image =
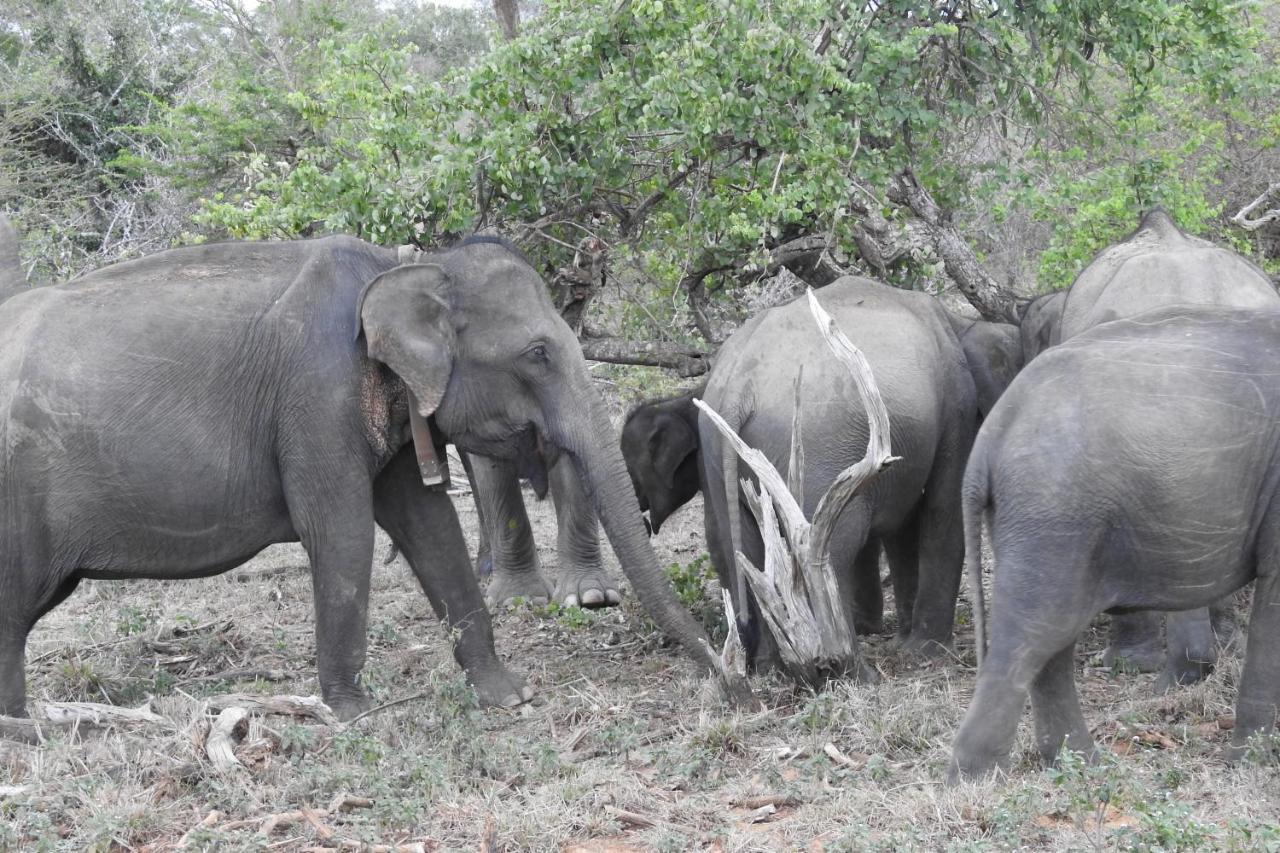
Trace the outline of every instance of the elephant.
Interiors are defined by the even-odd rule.
[[[903,458],[844,508],[831,545],[832,564],[841,569],[841,594],[858,630],[879,631],[882,614],[877,540],[883,543],[891,565],[901,645],[908,650],[935,654],[950,645],[963,553],[959,490],[964,463],[978,422],[976,392],[963,351],[943,308],[929,295],[894,288],[866,279],[848,275],[819,290],[819,299],[841,329],[867,357],[889,414],[892,452]],[[761,450],[779,470],[786,470],[789,458],[796,377],[804,369],[800,404],[805,455],[801,508],[811,517],[819,499],[840,471],[861,458],[868,440],[867,420],[851,376],[830,355],[804,300],[763,311],[725,342],[708,379],[704,399],[751,446]],[[740,551],[757,567],[763,566],[762,543],[739,488],[737,455],[706,417],[698,419],[707,539],[724,588],[734,592],[748,654],[768,664],[770,639],[747,614],[750,604],[731,556]]]
[[[963,318],[951,312],[946,312],[954,332],[959,340],[975,386],[979,414],[984,418],[1024,364],[1024,353],[1020,327],[1009,324]]]
[[[1280,311],[1179,305],[1096,326],[1061,343],[1026,366],[980,429],[965,474],[963,493],[967,561],[975,602],[975,623],[980,651],[986,620],[980,554],[983,516],[987,517],[994,554],[990,647],[980,658],[976,691],[954,741],[949,780],[978,777],[1005,766],[1029,689],[1038,748],[1048,761],[1064,746],[1090,754],[1094,748],[1076,694],[1072,659],[1078,635],[1098,613],[1202,608],[1257,579],[1229,758],[1238,758],[1249,736],[1270,730],[1280,698],[1280,372]]]
[[[693,401],[704,396],[706,384],[702,383],[697,389],[675,396],[645,402],[632,410],[625,420],[621,434],[621,449],[648,528],[652,534],[657,534],[665,520],[702,490],[698,410]]]
[[[1040,296],[1021,305],[1019,309],[1019,333],[1024,364],[1029,362],[1039,354],[1060,340],[1060,325],[1067,292],[1063,289]]]
[[[1109,320],[1130,317],[1156,308],[1175,305],[1217,305],[1258,310],[1280,307],[1280,296],[1265,272],[1238,254],[1181,231],[1165,211],[1157,208],[1145,214],[1133,235],[1101,252],[1078,276],[1064,296],[1057,336],[1062,342]],[[1164,670],[1157,683],[1158,691],[1197,680],[1210,671],[1216,658],[1214,624],[1229,623],[1230,606],[1215,606],[1212,613],[1206,608],[1169,617],[1167,644],[1161,634],[1165,615],[1155,611],[1115,616],[1112,620],[1110,639],[1104,658],[1108,665],[1119,664],[1141,671]]]
[[[0,494],[0,714],[25,713],[24,647],[31,625],[70,594],[82,578],[192,578],[226,572],[274,542],[300,541],[309,554],[315,596],[317,665],[322,698],[345,720],[370,704],[358,678],[365,659],[367,607],[375,523],[389,532],[435,609],[455,632],[454,654],[484,704],[517,704],[532,691],[496,658],[492,630],[453,505],[440,484],[427,485],[447,439],[466,452],[535,466],[567,457],[576,471],[635,590],[658,625],[708,670],[715,668],[702,630],[670,589],[646,537],[609,419],[592,385],[576,338],[554,309],[539,276],[518,251],[497,237],[477,236],[403,264],[397,252],[342,235],[293,242],[230,242],[180,248],[101,269],[68,283],[29,290],[0,303]]]

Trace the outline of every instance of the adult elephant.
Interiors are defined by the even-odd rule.
[[[0,304],[0,494],[0,714],[22,714],[25,706],[23,650],[34,621],[69,595],[82,578],[189,578],[225,572],[274,542],[301,541],[309,553],[315,591],[317,660],[322,695],[341,717],[350,718],[369,704],[358,678],[365,659],[367,604],[375,522],[386,530],[405,556],[438,614],[456,631],[455,655],[484,703],[516,704],[532,694],[495,656],[492,632],[453,506],[444,492],[424,485],[418,461],[445,439],[470,452],[511,460],[561,453],[571,459],[633,584],[658,624],[710,668],[703,632],[670,590],[647,541],[603,405],[592,386],[577,341],[551,305],[540,277],[511,247],[493,238],[474,238],[415,263],[399,264],[396,253],[344,236],[309,241],[217,244],[179,249],[100,270],[65,285],[30,290]]]
[[[1101,252],[1077,277],[1063,299],[1057,337],[1065,342],[1105,322],[1134,316],[1159,307],[1179,305],[1212,305],[1254,310],[1280,309],[1280,296],[1266,273],[1236,253],[1182,232],[1164,210],[1155,209],[1143,217],[1137,230],[1123,241]],[[1109,645],[1103,656],[1107,663],[1148,672],[1165,668],[1159,682],[1160,689],[1197,680],[1210,670],[1216,657],[1213,623],[1209,610],[1201,609],[1170,616],[1167,643],[1161,633],[1165,616],[1157,611],[1113,617]]]
[[[878,553],[868,540],[881,540],[890,558],[901,641],[907,649],[934,652],[950,645],[963,548],[958,489],[977,421],[976,395],[965,357],[944,310],[929,295],[897,289],[860,277],[844,277],[820,290],[820,301],[842,330],[866,355],[889,413],[892,449],[902,460],[844,508],[831,544],[832,565],[853,570],[841,573],[841,592],[857,626],[876,622],[880,590]],[[801,506],[809,516],[837,473],[863,456],[870,431],[853,379],[829,354],[804,300],[764,311],[727,340],[709,377],[704,398],[750,446],[760,449],[779,470],[786,470],[790,451],[795,381],[804,370],[800,404],[805,452]],[[707,419],[699,419],[708,542],[726,589],[736,590],[739,613],[745,613],[743,583],[733,570],[732,555],[741,550],[756,566],[763,566],[763,545],[740,490],[738,456]],[[750,651],[765,637],[752,628],[745,639]]]
[[[980,552],[983,515],[987,515],[994,553],[990,650],[981,656],[976,691],[955,740],[950,778],[976,778],[1004,766],[1030,689],[1038,745],[1048,761],[1064,746],[1091,753],[1093,746],[1074,685],[1074,648],[1078,635],[1098,613],[1202,608],[1257,578],[1230,758],[1239,756],[1249,736],[1271,730],[1280,697],[1280,375],[1280,310],[1246,310],[1184,305],[1098,326],[1059,345],[1030,364],[982,425],[964,481],[964,515],[980,651],[984,626]]]
[[[699,415],[692,399],[704,396],[706,384],[692,391],[639,404],[629,412],[622,429],[622,449],[633,484],[652,532],[657,533],[665,520],[702,490],[700,456]],[[1019,329],[1013,325],[966,318],[945,311],[950,326],[958,339],[976,391],[977,412],[983,417],[1021,368],[1023,360]],[[755,320],[739,334],[751,335]]]

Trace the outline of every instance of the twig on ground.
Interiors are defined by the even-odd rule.
[[[205,699],[211,710],[220,711],[233,707],[240,707],[250,713],[277,714],[313,718],[327,725],[337,725],[338,721],[332,710],[319,697],[290,695],[256,696],[248,694],[222,694]]]
[[[286,681],[292,676],[286,670],[254,668],[239,668],[226,670],[216,673],[183,679],[184,683],[202,683],[220,681],[260,680],[267,681]]]

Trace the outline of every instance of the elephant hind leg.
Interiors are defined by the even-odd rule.
[[[1231,762],[1244,757],[1251,736],[1267,734],[1272,730],[1280,703],[1280,576],[1275,571],[1275,566],[1269,566],[1271,570],[1257,579],[1249,624],[1245,662],[1236,703],[1236,723],[1226,757]]]
[[[1074,660],[1075,642],[1072,641],[1045,664],[1032,685],[1032,702],[1037,746],[1046,763],[1054,761],[1063,746],[1092,758],[1096,750],[1081,710],[1074,675]]]
[[[1077,595],[1057,595],[1028,580],[1037,577],[1053,577],[1068,583],[1081,577],[1067,562],[1057,571],[1052,556],[1027,547],[1024,554],[1002,554],[995,574],[990,648],[980,670],[974,696],[955,739],[947,781],[982,778],[994,770],[1008,768],[1009,756],[1029,690],[1034,689],[1037,738],[1043,752],[1052,757],[1064,741],[1075,748],[1093,749],[1081,715],[1072,672],[1072,651],[1077,637],[1096,611],[1082,605]]]
[[[897,622],[897,641],[905,644],[911,633],[915,601],[918,593],[919,565],[919,533],[914,519],[894,535],[885,538],[884,542],[889,564],[894,595],[894,604]]]
[[[1201,608],[1195,610],[1170,613],[1167,618],[1167,652],[1164,670],[1157,682],[1157,692],[1162,693],[1181,685],[1191,684],[1203,679],[1212,671],[1217,659],[1216,642],[1209,608]]]
[[[1143,611],[1132,613],[1116,614],[1111,620],[1108,645],[1103,656],[1104,664],[1119,671],[1130,672],[1152,672],[1160,670],[1165,661],[1165,649],[1163,639],[1164,613],[1157,611]]]
[[[884,609],[884,600],[880,568],[881,545],[879,539],[869,539],[856,556],[853,568],[853,580],[854,584],[853,597],[853,621],[855,632],[860,635],[883,633],[884,627],[883,613]]]

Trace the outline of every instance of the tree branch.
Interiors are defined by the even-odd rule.
[[[951,223],[949,213],[941,209],[925,189],[919,184],[909,169],[897,176],[889,188],[888,196],[891,201],[907,208],[923,223],[923,227],[943,263],[948,276],[955,282],[968,301],[988,320],[1000,322],[1017,322],[1018,315],[1015,298],[998,285],[994,279],[982,268],[971,248]]]
[[[1280,181],[1272,184],[1263,193],[1233,216],[1231,221],[1240,227],[1251,232],[1257,230],[1267,223],[1280,221]],[[1256,218],[1250,218],[1256,210],[1269,201],[1274,196],[1278,204]]]
[[[584,337],[581,342],[584,356],[590,360],[610,363],[660,367],[676,370],[682,378],[705,374],[709,368],[709,354],[698,349],[675,343],[656,341],[632,341],[615,337]]]

